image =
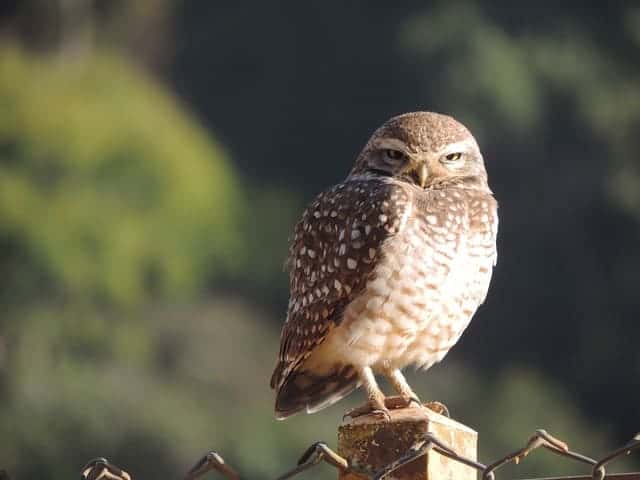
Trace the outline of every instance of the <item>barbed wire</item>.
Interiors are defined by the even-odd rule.
[[[606,474],[605,466],[619,458],[628,455],[634,450],[640,448],[640,433],[636,434],[628,443],[608,453],[598,460],[570,450],[567,444],[551,435],[544,430],[540,429],[535,431],[524,446],[486,465],[461,455],[431,433],[426,433],[415,441],[405,454],[378,471],[372,472],[349,464],[348,460],[344,458],[330,448],[323,442],[315,442],[302,455],[295,466],[280,476],[275,480],[286,480],[295,477],[301,473],[324,462],[345,474],[352,473],[371,480],[383,480],[396,470],[426,454],[431,450],[452,460],[475,469],[481,474],[483,480],[495,480],[495,472],[509,463],[517,464],[533,451],[542,448],[562,457],[591,466],[590,479],[595,480],[603,480]],[[199,459],[184,477],[184,480],[195,480],[210,472],[216,472],[229,480],[241,480],[241,476],[229,465],[219,453],[211,451]],[[129,473],[105,459],[101,457],[89,461],[81,470],[81,480],[133,480]],[[0,480],[11,480],[6,471],[0,469]],[[633,478],[640,478],[640,473],[636,473]]]

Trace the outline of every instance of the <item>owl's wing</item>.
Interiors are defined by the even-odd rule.
[[[271,387],[279,390],[291,374],[296,372],[316,347],[323,342],[331,329],[340,323],[344,309],[363,289],[379,257],[382,243],[401,229],[411,207],[410,192],[390,181],[374,179],[353,179],[340,184],[319,195],[305,211],[295,229],[287,263],[290,275],[290,298],[286,321],[282,329],[280,350],[277,364],[271,379]]]

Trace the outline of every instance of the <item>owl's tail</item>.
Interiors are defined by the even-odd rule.
[[[276,419],[282,420],[303,410],[309,413],[315,413],[335,403],[350,393],[359,386],[360,382],[355,370],[348,366],[327,375],[315,375],[309,371],[292,372],[278,389],[276,397],[275,412]]]

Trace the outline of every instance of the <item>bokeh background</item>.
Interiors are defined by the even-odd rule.
[[[248,478],[268,478],[287,469],[310,443],[324,438],[331,446],[344,409],[363,399],[360,394],[316,415],[276,422],[272,415],[273,395],[268,386],[287,300],[287,278],[282,269],[289,232],[305,204],[322,189],[342,179],[371,131],[389,117],[405,111],[432,110],[453,114],[477,134],[501,209],[500,256],[488,300],[444,363],[410,378],[422,398],[445,401],[455,418],[480,431],[480,459],[491,460],[521,444],[540,426],[594,457],[628,440],[640,427],[640,291],[640,8],[636,2],[450,2],[251,2],[84,0],[5,0],[0,3],[0,465],[18,479],[72,479],[87,459],[103,454],[138,478],[176,478],[209,449],[217,449]],[[537,453],[509,476],[584,472],[583,468]],[[334,478],[328,467],[307,473],[307,479]]]

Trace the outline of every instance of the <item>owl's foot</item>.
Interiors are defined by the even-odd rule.
[[[356,407],[349,410],[343,415],[343,420],[346,418],[350,418],[354,419],[358,417],[369,415],[379,420],[387,422],[391,421],[391,417],[388,408],[383,404],[379,405],[375,402],[370,401],[360,407]]]
[[[417,407],[421,407],[422,405],[421,401],[417,397],[413,396],[398,395],[396,396],[389,396],[385,398],[385,406],[389,409],[399,409],[406,408],[414,406]]]
[[[431,401],[426,403],[422,404],[423,407],[431,410],[439,414],[447,417],[450,418],[450,414],[448,409],[443,403],[436,401]]]

